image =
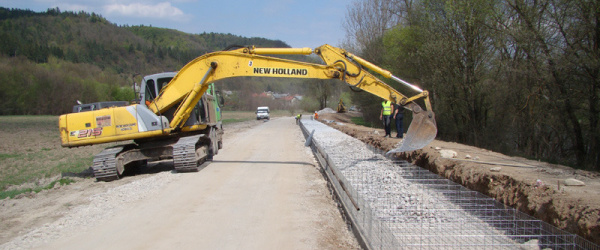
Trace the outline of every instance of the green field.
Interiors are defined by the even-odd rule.
[[[68,173],[79,173],[87,169],[91,164],[93,155],[101,151],[106,145],[85,147],[70,149],[61,147],[58,128],[58,116],[0,116],[0,138],[3,138],[0,142],[0,199],[20,193],[31,191],[38,191],[53,183],[40,180]],[[24,183],[33,183],[25,187],[18,188]],[[58,182],[69,183],[66,179]]]

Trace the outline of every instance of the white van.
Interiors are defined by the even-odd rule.
[[[270,112],[269,107],[265,106],[261,107],[258,107],[256,112],[256,116],[257,120],[265,119],[269,120],[270,118]]]

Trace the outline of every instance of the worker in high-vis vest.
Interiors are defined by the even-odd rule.
[[[382,120],[384,125],[385,133],[384,137],[391,137],[391,116],[393,112],[393,108],[392,103],[391,101],[386,100],[382,102],[382,108],[380,116],[380,120]]]

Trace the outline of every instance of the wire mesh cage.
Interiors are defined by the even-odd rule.
[[[473,191],[429,171],[406,162],[386,158],[382,152],[369,147],[357,140],[319,122],[303,120],[302,128],[306,136],[309,131],[315,131],[312,137],[314,150],[326,159],[327,167],[339,181],[348,197],[340,199],[344,203],[351,203],[356,209],[347,209],[366,238],[369,248],[382,249],[555,249],[599,249],[597,245],[577,235],[566,232],[507,206],[478,192]]]

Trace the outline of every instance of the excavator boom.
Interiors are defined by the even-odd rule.
[[[205,82],[217,81],[225,78],[245,76],[276,77],[326,79],[339,79],[352,86],[363,90],[387,100],[400,104],[413,112],[413,119],[401,146],[391,151],[401,152],[419,149],[430,143],[436,137],[437,129],[434,114],[431,109],[428,93],[413,85],[393,75],[389,71],[382,69],[367,61],[344,50],[327,45],[323,45],[313,51],[321,57],[325,65],[308,63],[266,56],[265,54],[273,55],[294,54],[308,55],[314,52],[309,48],[241,48],[236,50],[216,52],[199,57],[185,66],[150,107],[155,113],[164,111],[184,98],[189,99],[190,89],[199,88],[199,93],[204,92],[197,83],[198,75],[206,74]],[[362,68],[368,69],[399,82],[419,93],[412,96],[403,95]],[[171,127],[176,127],[189,113],[186,109],[180,110],[171,123]],[[417,105],[414,101],[421,98],[425,99],[426,111]],[[212,72],[211,67],[215,71],[210,76],[204,72]]]

